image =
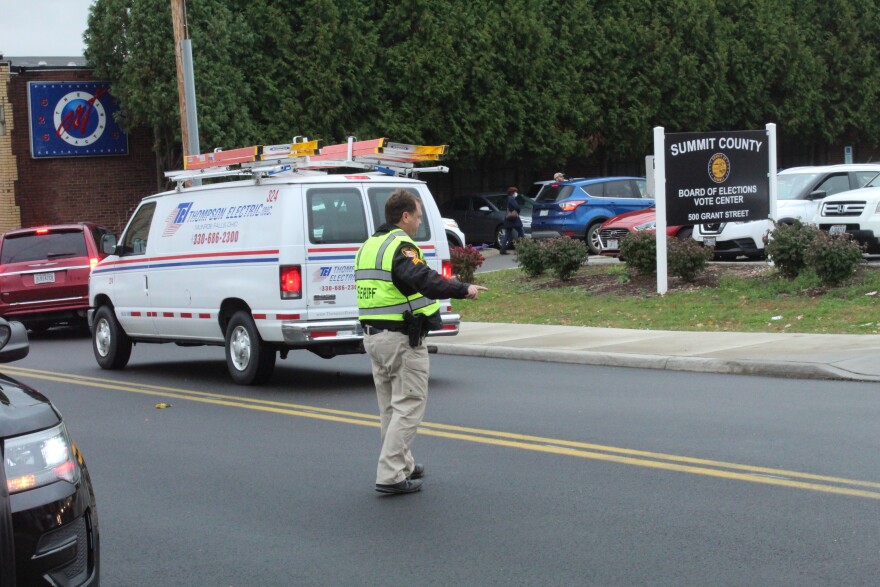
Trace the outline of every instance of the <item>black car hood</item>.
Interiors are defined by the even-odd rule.
[[[47,398],[37,391],[4,375],[0,374],[0,438],[6,438],[52,427],[61,422],[61,417]]]

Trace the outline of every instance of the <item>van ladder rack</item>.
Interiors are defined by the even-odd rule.
[[[411,176],[421,172],[449,172],[446,166],[425,167],[417,168],[415,164],[438,160],[447,153],[447,145],[428,146],[393,143],[384,138],[359,141],[350,136],[346,143],[319,147],[319,141],[305,139],[288,144],[248,147],[228,150],[216,149],[211,153],[187,156],[184,161],[184,170],[165,172],[166,178],[176,182],[178,192],[182,189],[184,183],[193,179],[238,176],[252,176],[259,183],[262,177],[286,171],[348,168],[370,170],[394,176]]]

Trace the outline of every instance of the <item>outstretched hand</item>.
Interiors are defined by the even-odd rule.
[[[480,291],[488,291],[487,287],[471,284],[470,286],[469,284],[466,299],[476,300],[477,299]]]

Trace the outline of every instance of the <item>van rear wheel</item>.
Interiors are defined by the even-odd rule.
[[[114,310],[110,306],[104,305],[97,310],[94,320],[94,328],[92,338],[94,355],[98,363],[103,369],[112,370],[121,369],[125,367],[130,358],[132,347],[132,342],[119,323],[115,316]]]
[[[275,350],[263,342],[260,337],[253,319],[247,311],[239,311],[234,314],[227,327],[226,334],[226,360],[229,373],[235,382],[242,385],[263,384],[273,373],[277,354]]]

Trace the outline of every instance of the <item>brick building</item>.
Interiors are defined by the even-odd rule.
[[[28,87],[28,82],[96,82],[82,58],[5,58],[0,54],[0,232],[19,227],[82,221],[92,221],[112,229],[119,234],[133,209],[142,197],[157,192],[157,167],[149,131],[137,130],[127,136],[127,153],[90,156],[57,156],[35,157],[32,152]]]

